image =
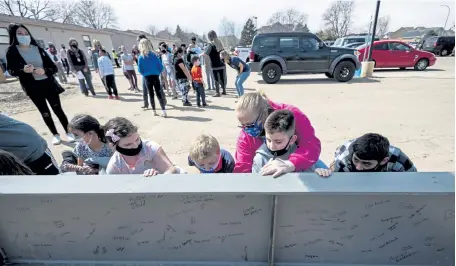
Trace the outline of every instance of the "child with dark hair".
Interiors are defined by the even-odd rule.
[[[373,133],[368,133],[358,138],[349,141],[337,148],[334,162],[331,164],[330,169],[316,169],[317,174],[324,176],[329,176],[332,170],[334,172],[417,172],[417,170],[413,163],[406,154],[402,152],[399,148],[392,146],[387,138],[379,134]]]
[[[2,150],[0,150],[0,176],[5,175],[34,175],[34,174],[31,169],[27,166],[15,156],[12,154],[6,151]]]
[[[175,61],[174,65],[176,70],[176,77],[177,83],[182,95],[182,98],[183,106],[192,106],[192,105],[189,101],[188,97],[188,93],[190,89],[190,85],[192,81],[192,77],[187,68],[185,65],[184,58],[184,52],[182,48],[178,48],[175,54]]]
[[[175,167],[161,146],[154,142],[147,140],[142,140],[139,135],[137,127],[132,122],[125,118],[121,117],[116,117],[108,121],[104,127],[106,134],[105,134],[107,141],[113,145],[116,151],[109,162],[107,169],[107,174],[142,174],[145,176],[151,176],[159,174],[171,174],[180,172],[180,167]]]
[[[256,152],[252,166],[252,173],[261,173],[268,167],[268,163],[273,160],[288,160],[289,155],[295,152],[297,145],[297,139],[294,116],[292,112],[288,110],[276,110],[269,115],[266,120],[264,125],[265,135],[265,142]]]
[[[112,61],[107,57],[107,53],[105,49],[100,49],[99,52],[100,57],[98,59],[98,69],[101,79],[105,82],[103,82],[105,86],[107,92],[109,96],[108,97],[109,99],[113,99],[113,93],[114,95],[116,100],[120,99],[118,95],[118,93],[115,81],[114,69],[112,63]]]
[[[102,169],[106,169],[107,166],[110,159],[113,154],[113,151],[107,143],[104,132],[98,120],[91,116],[85,114],[76,115],[69,123],[69,129],[75,136],[78,142],[73,151],[74,156],[78,159],[76,164],[72,164],[71,154],[67,152],[62,153],[62,157],[64,158],[64,162],[61,167],[64,172],[75,172],[83,174],[97,174]]]
[[[192,62],[193,66],[191,70],[191,72],[193,83],[193,88],[195,89],[197,102],[198,107],[201,107],[202,102],[202,106],[207,106],[206,101],[203,80],[202,70],[200,65],[200,61],[197,55],[192,57]]]

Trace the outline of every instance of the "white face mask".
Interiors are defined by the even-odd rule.
[[[19,44],[24,45],[29,45],[31,41],[31,37],[28,35],[18,35],[16,36],[19,43]]]

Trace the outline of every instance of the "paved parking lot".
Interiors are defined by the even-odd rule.
[[[313,75],[285,76],[278,84],[265,84],[258,75],[253,73],[245,85],[248,91],[262,88],[273,101],[288,103],[298,106],[310,119],[322,144],[321,158],[329,164],[337,146],[349,139],[357,137],[368,132],[376,132],[386,135],[392,144],[398,146],[410,156],[420,171],[454,171],[454,122],[455,108],[454,104],[455,72],[454,57],[438,58],[436,65],[424,72],[392,70],[375,71],[372,79],[355,79],[348,83],[339,83],[322,75]],[[90,113],[104,122],[115,116],[126,116],[139,126],[141,135],[145,139],[151,139],[161,144],[174,162],[187,168],[186,159],[190,142],[203,132],[212,134],[217,138],[223,147],[234,153],[237,135],[239,131],[233,109],[235,105],[234,70],[228,69],[229,95],[223,98],[209,98],[210,107],[203,109],[192,107],[182,107],[181,101],[168,99],[169,107],[168,118],[154,117],[151,111],[141,111],[142,95],[127,92],[128,83],[119,70],[116,77],[119,90],[123,98],[122,102],[100,98],[86,98],[78,93],[63,99],[63,105],[69,118],[78,113]],[[45,125],[37,111],[15,114],[16,118],[31,124],[48,140],[51,138]],[[56,156],[69,147],[61,145],[51,148]],[[99,93],[103,91],[98,77],[94,77]]]

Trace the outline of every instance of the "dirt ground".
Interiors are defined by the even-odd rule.
[[[455,71],[454,58],[438,58],[437,64],[424,72],[392,70],[376,71],[372,80],[355,79],[348,83],[339,83],[327,78],[323,75],[312,75],[286,76],[277,84],[265,84],[257,74],[252,74],[245,84],[247,93],[261,87],[272,100],[298,106],[309,118],[322,144],[321,159],[327,163],[331,162],[335,149],[346,140],[357,137],[368,132],[376,132],[387,136],[392,144],[401,148],[413,160],[419,171],[454,171],[455,87]],[[122,101],[108,100],[98,76],[94,76],[98,96],[94,98],[81,95],[77,86],[69,86],[62,98],[63,106],[69,119],[79,113],[87,113],[93,115],[103,123],[114,116],[124,116],[138,125],[142,138],[153,140],[161,144],[168,155],[175,163],[193,172],[187,165],[187,156],[190,143],[201,133],[210,133],[218,139],[222,147],[234,153],[236,141],[240,129],[234,114],[235,98],[234,79],[235,71],[228,69],[228,95],[222,98],[208,97],[209,108],[201,109],[194,107],[183,107],[181,101],[168,99],[168,118],[154,117],[152,111],[142,111],[142,94],[127,92],[128,83],[121,71],[117,71],[116,80]],[[55,156],[60,159],[60,152],[72,148],[67,142],[55,147],[50,142],[51,136],[40,115],[33,107],[29,101],[23,100],[7,105],[0,100],[0,110],[8,112],[15,118],[30,124],[47,140]],[[0,99],[6,95],[1,92],[5,85],[0,85]],[[57,120],[56,125],[62,134],[65,133]],[[193,93],[192,104],[196,105]]]

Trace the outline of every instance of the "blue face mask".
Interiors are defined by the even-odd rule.
[[[29,45],[31,41],[31,37],[28,35],[18,35],[16,36],[19,43],[19,44],[24,45]]]
[[[261,122],[255,121],[255,122],[253,125],[246,127],[243,128],[244,132],[250,136],[252,137],[256,137],[260,136],[260,135],[263,131],[263,127]]]
[[[217,163],[216,163],[209,169],[208,170],[202,167],[195,163],[194,163],[196,167],[197,167],[200,172],[201,173],[206,174],[211,173],[215,173],[215,172],[219,165],[220,163],[221,157],[220,155],[217,161]]]

